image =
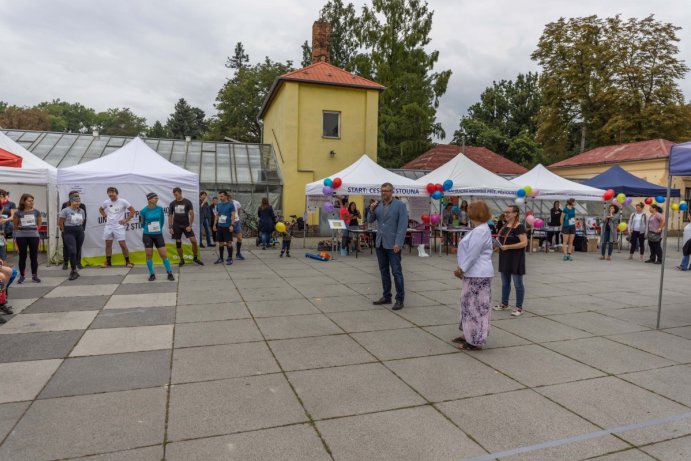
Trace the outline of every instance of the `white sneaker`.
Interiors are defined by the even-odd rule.
[[[494,305],[492,309],[496,311],[502,311],[510,309],[510,306],[508,305],[502,305],[501,303]]]
[[[523,313],[523,309],[520,309],[514,308],[511,313],[511,315],[517,317],[522,315]]]

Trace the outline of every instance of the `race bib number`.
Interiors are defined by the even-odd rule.
[[[115,206],[111,207],[110,206],[111,213],[113,214],[117,214],[122,210],[119,207]]]
[[[575,224],[575,218],[569,218],[569,221],[568,222],[570,226],[576,225]]]
[[[84,222],[83,217],[81,214],[73,214],[72,216],[71,214],[71,219],[70,221],[72,225],[80,225]]]
[[[156,221],[154,222],[149,222],[147,228],[149,233],[156,233],[161,231],[160,221]]]
[[[175,213],[178,214],[184,214],[185,212],[185,205],[176,205],[175,208]]]
[[[219,224],[223,224],[227,223],[227,216],[225,215],[219,215],[219,219],[218,220]]]
[[[28,215],[21,218],[20,221],[22,227],[35,227],[36,225],[36,217],[33,215]]]

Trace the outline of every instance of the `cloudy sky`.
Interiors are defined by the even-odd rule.
[[[223,65],[238,41],[243,42],[253,62],[268,56],[275,60],[292,60],[298,64],[301,57],[300,44],[311,36],[311,26],[325,0],[199,0],[195,1],[169,0],[41,0],[0,0],[0,48],[3,54],[0,69],[0,100],[19,105],[30,105],[55,98],[84,104],[100,111],[110,107],[128,107],[146,118],[149,125],[158,120],[165,120],[180,97],[214,115],[214,98],[230,72]],[[691,66],[691,11],[686,0],[577,0],[429,0],[430,7],[435,11],[431,48],[441,51],[438,69],[452,69],[453,75],[438,114],[450,140],[459,118],[493,80],[514,78],[517,73],[538,70],[530,57],[545,24],[560,18],[595,14],[606,16],[621,13],[623,17],[643,17],[653,13],[661,20],[688,27],[679,32],[681,57]],[[687,99],[691,98],[691,78],[680,83]],[[359,8],[366,1],[358,0],[354,4]]]

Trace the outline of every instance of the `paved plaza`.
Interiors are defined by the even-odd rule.
[[[205,250],[206,267],[184,266],[173,283],[166,281],[161,267],[157,282],[148,283],[145,267],[82,270],[80,279],[71,283],[59,267],[40,267],[43,283],[13,287],[9,294],[16,313],[0,331],[0,460],[78,459],[107,461],[268,460],[575,460],[626,461],[691,460],[691,274],[672,270],[680,254],[671,250],[666,279],[662,331],[655,330],[659,266],[624,260],[624,252],[608,263],[592,253],[576,253],[574,262],[563,262],[559,254],[528,255],[526,313],[519,318],[495,311],[487,349],[473,352],[458,351],[449,341],[457,335],[460,282],[452,276],[456,256],[420,258],[405,251],[406,308],[397,312],[371,305],[381,294],[376,258],[368,253],[324,263],[304,258],[304,251],[294,248],[292,258],[279,259],[277,250],[247,251],[247,259],[230,266],[213,265],[214,252]],[[492,288],[495,301],[501,292],[498,276]]]

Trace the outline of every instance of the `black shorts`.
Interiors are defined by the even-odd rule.
[[[145,248],[153,248],[154,246],[158,249],[159,248],[165,247],[165,242],[162,234],[143,234],[143,243]]]
[[[195,235],[193,230],[187,231],[186,228],[188,226],[183,226],[173,225],[173,231],[172,238],[175,240],[180,240],[182,236],[183,235],[188,238],[194,237]]]
[[[576,231],[576,226],[574,225],[570,226],[563,226],[561,230],[561,233],[564,235],[575,235]]]
[[[233,239],[233,235],[231,231],[231,228],[227,227],[217,227],[216,237],[216,241],[219,242],[225,242],[232,243]]]

